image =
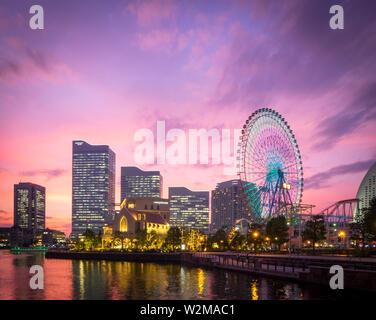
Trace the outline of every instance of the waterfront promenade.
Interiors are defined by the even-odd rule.
[[[376,291],[376,258],[369,258],[326,256],[308,256],[286,255],[272,255],[264,254],[256,255],[229,253],[194,253],[191,259],[198,265],[210,265],[215,267],[237,271],[246,272],[262,276],[293,280],[310,283],[322,284],[327,286],[332,275],[329,271],[331,266],[338,265],[342,267],[344,271],[344,278],[347,288]]]
[[[265,254],[257,255],[230,253],[225,252],[221,253],[141,253],[119,252],[80,252],[50,251],[46,253],[46,258],[63,259],[101,260],[120,261],[146,262],[165,263],[175,263],[207,268],[218,268],[236,272],[244,272],[259,276],[283,279],[300,282],[319,284],[328,286],[331,275],[329,271],[331,266],[336,265],[340,265],[344,270],[344,279],[346,288],[376,291],[376,259],[372,258],[339,257],[333,256],[307,256],[285,255],[269,255]]]

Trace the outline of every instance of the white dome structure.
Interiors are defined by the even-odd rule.
[[[369,206],[370,202],[373,197],[376,197],[376,162],[375,162],[365,175],[359,187],[356,198],[360,200],[359,206],[360,210]]]

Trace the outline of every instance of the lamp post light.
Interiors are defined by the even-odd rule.
[[[258,231],[254,231],[252,234],[252,235],[255,240],[259,237],[259,233]],[[256,241],[255,241],[254,245],[256,253],[257,253],[257,249],[258,249]]]
[[[270,238],[269,237],[265,237],[266,246],[268,246],[265,248],[270,249],[269,247],[270,243]]]
[[[342,238],[343,244],[344,250],[346,245],[345,241],[346,237],[346,232],[342,230],[338,233],[338,235],[341,239]]]
[[[204,236],[200,236],[201,251],[203,251],[203,247],[204,245],[203,240],[204,242]]]

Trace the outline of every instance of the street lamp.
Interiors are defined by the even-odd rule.
[[[258,238],[259,234],[259,232],[258,231],[254,231],[252,234],[253,238],[256,239]],[[257,251],[258,247],[256,243],[254,243],[254,249],[256,252],[257,254]]]
[[[341,239],[342,238],[344,248],[345,250],[345,242],[346,232],[342,230],[338,233],[338,235]]]
[[[204,243],[203,245],[204,237],[202,236],[200,236],[200,240],[201,244],[200,242],[201,246],[201,251],[203,251],[203,249]]]
[[[345,231],[340,231],[338,234],[338,236],[344,238],[346,235]]]

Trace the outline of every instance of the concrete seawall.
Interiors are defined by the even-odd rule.
[[[181,257],[179,253],[134,253],[112,252],[77,252],[55,251],[48,251],[45,255],[46,258],[57,259],[63,259],[86,260],[96,260],[119,261],[142,262],[154,262],[159,263],[163,262],[174,263],[181,263]]]
[[[45,256],[52,259],[104,260],[113,261],[145,262],[164,263],[174,263],[207,268],[217,268],[235,272],[244,272],[258,276],[276,278],[293,281],[307,283],[311,283],[329,286],[330,279],[333,275],[329,273],[330,267],[335,264],[342,265],[344,269],[344,280],[345,288],[356,289],[370,291],[376,291],[376,267],[371,266],[358,262],[356,265],[352,264],[346,264],[343,259],[321,259],[319,265],[317,258],[306,257],[302,259],[287,258],[280,259],[272,256],[266,257],[250,257],[231,255],[198,254],[192,253],[144,253],[112,252],[78,252],[48,251]]]

